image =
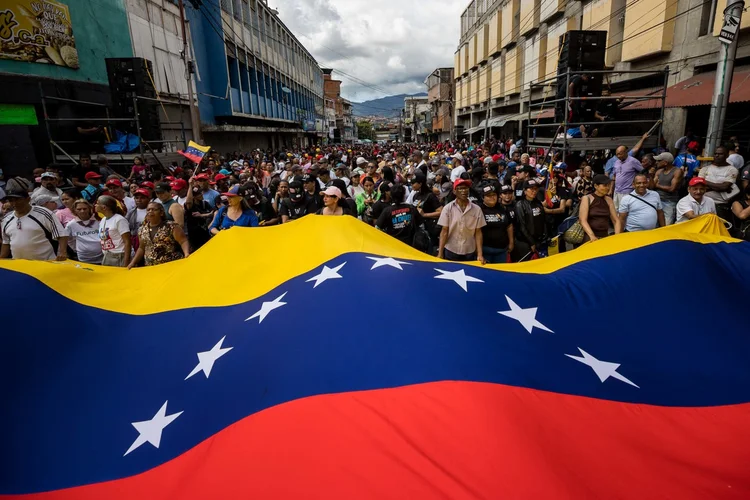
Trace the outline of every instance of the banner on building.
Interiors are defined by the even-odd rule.
[[[69,9],[66,4],[52,0],[18,0],[6,3],[7,7],[0,7],[0,59],[9,59],[22,62],[49,64],[75,69],[79,69],[79,60]]]

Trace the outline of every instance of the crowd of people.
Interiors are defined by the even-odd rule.
[[[525,148],[522,141],[489,141],[483,144],[454,143],[323,146],[275,151],[232,152],[223,156],[213,150],[198,164],[151,165],[137,157],[129,171],[116,171],[101,155],[94,164],[90,156],[82,155],[72,171],[55,165],[34,171],[33,178],[0,179],[2,258],[78,261],[126,268],[155,265],[187,257],[220,232],[235,227],[259,227],[287,223],[311,214],[355,217],[420,250],[448,260],[490,263],[516,262],[548,256],[617,233],[649,230],[714,212],[732,224],[734,235],[750,241],[750,173],[735,141],[716,149],[713,160],[701,166],[696,156],[700,144],[689,135],[680,139],[672,150],[641,151],[646,135],[637,145],[620,145],[611,156],[601,152],[567,155]]]

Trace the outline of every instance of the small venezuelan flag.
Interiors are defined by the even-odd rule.
[[[184,151],[178,151],[178,153],[185,157],[196,164],[201,162],[206,153],[211,149],[210,146],[202,146],[198,144],[193,141],[189,141],[188,148]]]

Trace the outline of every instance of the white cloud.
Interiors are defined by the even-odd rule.
[[[334,77],[342,80],[342,95],[355,102],[402,93],[425,92],[424,79],[437,67],[452,67],[459,36],[459,18],[469,1],[461,0],[325,0],[269,0],[269,6],[277,8],[281,19],[322,66],[334,68]]]

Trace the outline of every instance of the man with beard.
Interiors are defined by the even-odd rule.
[[[317,211],[317,207],[313,201],[307,196],[301,181],[294,181],[289,184],[288,195],[290,196],[281,200],[279,207],[279,215],[281,219],[281,223],[286,223],[292,220],[298,219],[308,214],[313,214]]]

